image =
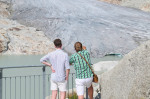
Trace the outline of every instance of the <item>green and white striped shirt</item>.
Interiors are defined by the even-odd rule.
[[[90,54],[89,53],[87,50],[81,50],[83,51],[79,51],[79,52],[72,55],[69,61],[71,65],[73,62],[74,64],[74,68],[76,71],[76,78],[80,79],[89,78],[93,76],[93,74],[87,63],[85,61],[78,53],[80,53],[86,60],[90,65],[91,66]]]

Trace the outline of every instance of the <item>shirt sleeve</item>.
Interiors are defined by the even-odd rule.
[[[87,49],[85,50],[84,50],[87,56],[88,61],[91,67],[92,65],[90,55],[90,54]]]
[[[92,65],[90,57],[90,54],[89,57],[89,63],[91,67]]]
[[[85,53],[89,53],[87,49],[84,50]]]
[[[69,60],[69,58],[67,54],[66,56],[65,63],[65,67],[66,69],[70,69]]]
[[[40,59],[41,64],[43,62],[51,61],[49,60],[50,54],[48,54],[46,55]]]
[[[74,63],[74,60],[72,55],[69,61],[70,64]]]

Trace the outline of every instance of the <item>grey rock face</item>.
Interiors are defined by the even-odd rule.
[[[0,53],[4,52],[8,50],[8,44],[10,41],[6,31],[4,29],[0,29]]]
[[[108,3],[118,4],[122,6],[132,7],[135,8],[140,9],[144,11],[150,11],[150,0],[99,0],[101,1],[110,2]]]
[[[27,54],[25,55],[32,54],[47,54],[47,53],[52,51],[55,50],[53,43],[46,37],[42,31],[37,31],[35,28],[31,27],[27,27],[16,22],[17,21],[10,20],[6,18],[2,18],[4,19],[0,19],[0,53],[5,54],[10,54],[8,55],[15,54],[19,55],[23,54]]]
[[[46,35],[52,40],[57,38],[61,38],[63,42],[65,50],[70,53],[74,52],[73,44],[77,41],[82,42],[87,47],[90,52],[92,56],[97,57],[103,56],[110,53],[120,53],[124,54],[127,53],[136,47],[142,42],[150,39],[150,13],[146,13],[138,10],[109,4],[102,2],[94,0],[37,0],[12,0],[11,5],[13,11],[11,12],[12,16],[12,19],[18,20],[19,22],[28,26],[33,26],[45,32]]]
[[[4,17],[8,17],[10,14],[7,10],[9,6],[7,4],[0,2],[0,19],[2,19]]]
[[[24,54],[47,54],[47,53],[52,51],[55,50],[54,45],[44,34],[43,32],[38,30],[35,28],[31,27],[27,27],[23,25],[22,25],[17,22],[13,20],[8,19],[9,15],[10,15],[8,9],[9,5],[8,7],[7,3],[0,2],[0,53],[5,54],[10,54],[8,55],[15,54],[19,55]]]
[[[120,61],[118,65],[117,65],[111,70],[101,75],[101,84],[102,90],[101,88],[102,94],[102,99],[150,99],[150,41],[148,41],[136,49],[132,51],[128,54]]]

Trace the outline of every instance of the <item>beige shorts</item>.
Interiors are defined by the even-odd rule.
[[[89,78],[81,79],[75,79],[76,85],[76,89],[78,97],[80,95],[84,95],[84,91],[85,87],[89,88],[92,84],[93,77]]]
[[[55,82],[51,80],[51,90],[57,90],[59,87],[59,91],[67,91],[67,81],[66,80],[63,82]]]

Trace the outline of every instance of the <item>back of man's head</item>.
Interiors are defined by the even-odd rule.
[[[61,48],[62,46],[61,40],[59,39],[55,39],[54,42],[55,47],[57,48]]]

